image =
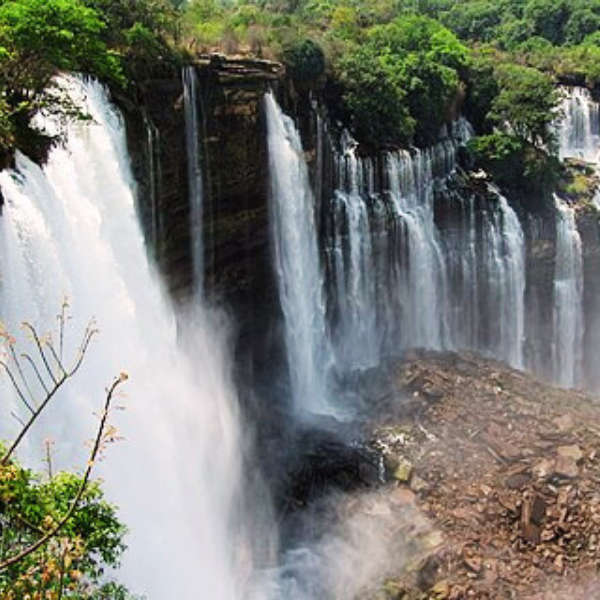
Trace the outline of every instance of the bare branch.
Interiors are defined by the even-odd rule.
[[[31,367],[45,392],[45,397],[39,405],[34,408],[30,405],[19,387],[11,370],[6,364],[0,361],[0,366],[4,367],[7,372],[21,399],[30,410],[31,415],[14,441],[0,461],[0,466],[6,465],[28,432],[65,382],[77,372],[83,361],[93,337],[97,333],[92,320],[86,329],[73,364],[69,369],[64,367],[51,343],[48,344],[54,358],[62,371],[62,373],[57,379],[53,374],[42,346],[40,338],[35,328],[27,322],[22,325],[31,333],[41,358],[45,365],[48,374],[52,377],[53,385],[49,388],[46,384],[43,376],[32,357],[27,354],[20,355]],[[66,318],[63,313],[62,319]]]
[[[0,366],[4,368],[10,379],[18,395],[21,400],[32,414],[35,414],[35,410],[30,404],[21,390],[10,368],[4,361],[0,361]]]
[[[86,330],[83,341],[78,351],[78,355],[74,364],[67,374],[68,377],[72,377],[77,371],[80,367],[89,347],[94,335],[98,333],[97,329],[92,328],[93,320],[91,325],[90,324]]]
[[[40,339],[35,328],[28,322],[24,322],[23,325],[24,328],[29,330],[32,335],[43,363],[49,375],[55,384],[58,383],[51,368],[49,364]]]
[[[34,371],[38,380],[43,388],[46,394],[50,393],[49,389],[46,384],[37,367],[37,366],[29,354],[22,354],[21,357],[28,361],[28,362]]]
[[[28,382],[26,378],[22,369],[21,364],[17,355],[14,348],[13,344],[10,344],[10,353],[13,360],[16,366],[24,387],[28,394],[32,405],[36,405],[36,400],[34,395],[31,390]]]
[[[42,547],[49,541],[56,536],[72,517],[75,513],[82,499],[90,479],[92,470],[101,448],[105,429],[109,414],[110,406],[118,386],[128,378],[123,374],[113,382],[112,386],[108,389],[102,414],[92,450],[83,479],[71,506],[67,512],[58,524],[36,542],[14,556],[0,563],[0,572],[5,570],[16,564]]]

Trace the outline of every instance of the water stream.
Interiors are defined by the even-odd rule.
[[[87,449],[84,442],[92,437],[106,386],[123,370],[129,374],[125,397],[118,401],[127,410],[113,414],[112,420],[124,441],[109,447],[97,474],[104,478],[108,498],[120,507],[119,514],[130,530],[123,569],[119,576],[135,592],[156,598],[231,600],[239,596],[239,572],[235,565],[235,516],[239,518],[240,434],[235,397],[229,377],[229,360],[219,332],[211,326],[206,312],[199,308],[185,319],[186,352],[178,341],[176,317],[147,258],[135,208],[135,188],[131,174],[122,121],[99,84],[70,80],[70,94],[84,103],[95,123],[69,126],[65,144],[55,148],[43,170],[20,154],[15,170],[0,173],[0,186],[6,200],[0,224],[0,315],[22,344],[18,323],[27,318],[43,333],[56,330],[56,316],[66,295],[74,318],[69,323],[65,345],[72,351],[88,319],[95,316],[101,333],[88,353],[83,368],[36,429],[21,457],[33,461],[43,449],[42,440],[52,436],[56,445],[56,466],[84,469]],[[9,413],[23,410],[17,401],[0,405],[0,437],[8,437],[17,427]],[[9,397],[7,388],[1,389],[3,398]]]

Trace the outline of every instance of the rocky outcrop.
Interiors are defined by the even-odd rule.
[[[204,240],[207,295],[233,315],[238,341],[238,366],[253,370],[277,354],[274,331],[279,310],[270,254],[268,226],[268,161],[262,101],[264,93],[283,78],[283,70],[279,64],[260,60],[232,59],[214,55],[199,58],[195,66],[199,79],[201,134],[200,139],[204,186]],[[147,236],[154,248],[154,254],[172,295],[178,302],[187,302],[192,289],[192,241],[190,235],[190,208],[188,196],[187,163],[182,81],[177,73],[170,78],[147,81],[134,104],[117,97],[125,115],[134,173],[138,183],[140,208]]]

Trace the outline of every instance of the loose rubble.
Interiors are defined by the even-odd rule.
[[[469,354],[419,353],[387,368],[384,386],[370,402],[376,404],[376,417],[371,424],[369,446],[384,455],[388,479],[399,502],[414,504],[429,520],[439,537],[426,558],[413,571],[406,567],[398,577],[390,579],[374,597],[378,599],[453,599],[468,598],[579,599],[600,598],[600,479],[600,406],[595,398],[577,391],[556,389],[504,365]]]

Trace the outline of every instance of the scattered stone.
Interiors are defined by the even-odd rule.
[[[398,506],[410,506],[416,504],[416,494],[409,489],[405,488],[397,488],[393,493],[391,499],[392,503]]]
[[[534,494],[524,499],[521,509],[521,528],[523,537],[532,544],[539,544],[541,540],[541,526],[545,518],[547,506],[544,500],[538,494]]]
[[[473,572],[477,574],[481,572],[483,564],[481,557],[465,557],[464,561],[467,567]]]
[[[568,479],[572,479],[576,478],[579,474],[579,469],[577,465],[577,461],[572,458],[567,456],[563,456],[559,455],[556,461],[555,470],[555,474],[559,477]]]
[[[506,480],[506,486],[510,489],[515,490],[520,489],[525,486],[529,482],[530,478],[529,476],[523,473],[517,473],[509,476]]]
[[[434,586],[441,581],[440,598],[451,600],[516,598],[527,600],[548,598],[555,581],[597,570],[600,559],[600,462],[592,457],[600,456],[600,403],[576,390],[555,389],[525,374],[470,354],[444,354],[414,350],[404,363],[386,367],[390,374],[390,390],[378,389],[377,396],[388,395],[377,425],[379,449],[386,448],[388,473],[396,482],[388,491],[393,515],[411,515],[405,506],[427,518],[434,529],[406,536],[406,545],[435,557],[407,573],[401,599],[435,599]],[[412,402],[410,414],[402,410],[407,398]],[[582,600],[595,596],[556,596]]]
[[[548,459],[544,459],[533,467],[533,473],[535,477],[539,480],[544,480],[549,478],[555,473],[556,461]]]
[[[449,583],[446,581],[440,581],[432,588],[429,593],[431,598],[438,600],[445,600],[449,598],[451,593],[451,589]]]
[[[553,422],[559,430],[559,431],[564,432],[572,430],[574,427],[574,423],[573,418],[567,414],[560,417],[554,419]]]
[[[443,536],[441,532],[436,529],[425,536],[422,540],[422,545],[426,548],[432,550],[439,548],[444,542]]]
[[[578,464],[583,458],[583,454],[579,446],[575,445],[569,446],[562,446],[557,449],[557,453],[559,457],[569,458],[573,460]]]
[[[404,459],[400,459],[399,463],[394,470],[393,477],[395,480],[401,483],[408,483],[410,480],[412,472],[412,466],[409,462]]]
[[[417,475],[413,475],[410,482],[410,487],[414,492],[419,493],[423,493],[429,489],[429,484],[424,480]]]

